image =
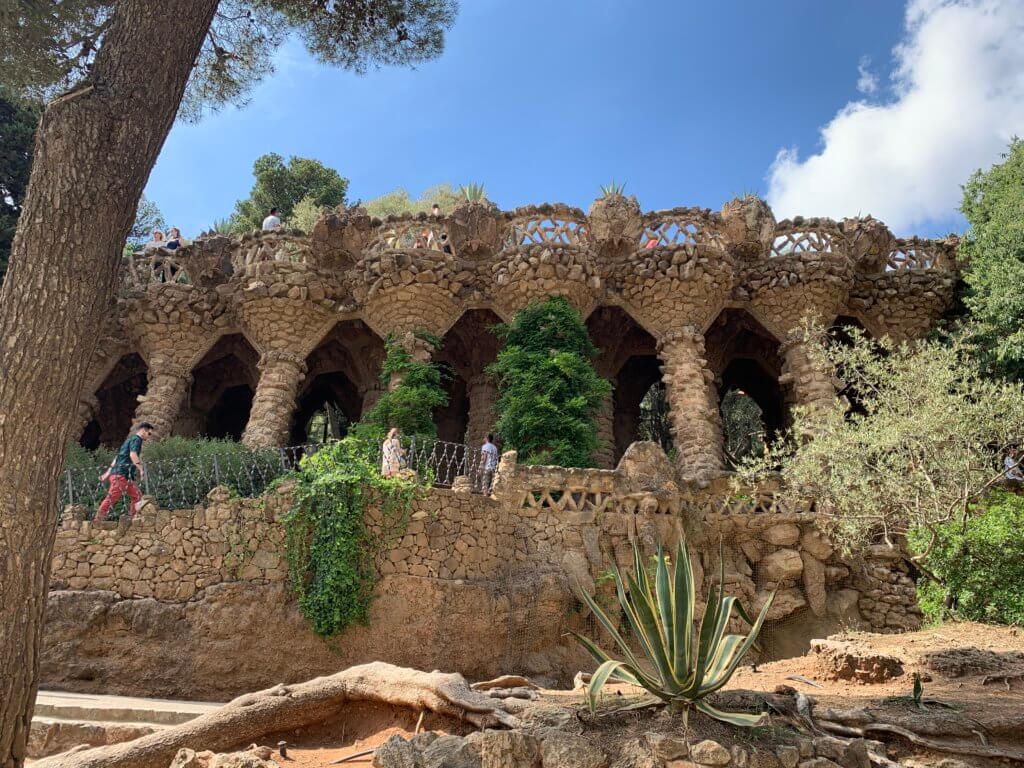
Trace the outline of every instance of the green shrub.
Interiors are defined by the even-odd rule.
[[[448,404],[448,396],[441,385],[441,372],[437,363],[414,360],[410,353],[390,334],[385,343],[386,354],[380,379],[386,390],[356,428],[356,432],[367,441],[378,440],[392,427],[398,427],[405,435],[436,436],[436,427],[433,420],[433,410]],[[437,349],[441,344],[440,340],[428,333],[421,331],[415,335]],[[401,378],[395,389],[387,389],[393,373]]]
[[[504,438],[506,447],[518,450],[522,462],[528,464],[555,464],[571,467],[590,467],[592,454],[599,446],[595,418],[604,398],[611,393],[611,385],[595,373],[591,360],[596,352],[579,313],[563,297],[534,303],[519,312],[511,323],[498,325],[493,329],[505,346],[487,371],[497,379],[499,395],[496,409],[499,415],[495,430]]]
[[[376,580],[375,557],[381,548],[404,533],[417,485],[410,479],[381,477],[376,445],[353,437],[346,437],[303,459],[297,472],[293,506],[284,519],[291,586],[297,597],[300,609],[316,633],[325,636],[334,635],[357,623],[366,623]],[[367,503],[380,507],[380,535],[372,536],[364,521]]]
[[[938,537],[925,561],[929,570],[937,580],[922,578],[918,586],[920,604],[929,620],[938,621],[950,616],[962,619],[1024,625],[1024,497],[1003,491],[993,493],[966,522],[954,521],[937,526]],[[910,545],[915,552],[925,552],[931,537],[926,530],[918,529],[910,535]]]

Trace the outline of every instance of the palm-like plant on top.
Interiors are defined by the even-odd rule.
[[[614,179],[608,185],[600,185],[600,189],[603,197],[622,196],[625,188],[625,183],[618,184]]]
[[[762,724],[763,714],[723,712],[712,706],[706,698],[726,685],[749,649],[754,645],[774,598],[774,592],[768,597],[756,620],[752,622],[735,597],[725,596],[724,557],[718,584],[712,587],[699,628],[694,624],[697,596],[688,549],[685,542],[679,542],[674,564],[660,547],[655,562],[653,581],[644,565],[638,546],[634,543],[632,572],[622,573],[616,566],[611,569],[619,605],[640,650],[635,652],[603,609],[582,589],[581,596],[601,624],[612,637],[624,659],[614,659],[593,641],[576,633],[572,633],[599,664],[587,687],[588,704],[595,711],[599,693],[608,680],[613,679],[642,687],[663,703],[688,713],[691,707],[725,723],[748,727]],[[734,612],[752,627],[747,635],[725,634]]]
[[[474,203],[482,203],[486,198],[486,192],[483,184],[475,183],[460,186],[460,190],[467,202]]]

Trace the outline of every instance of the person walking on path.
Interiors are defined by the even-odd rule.
[[[129,515],[132,520],[135,516],[141,495],[135,479],[144,477],[144,470],[140,458],[144,441],[152,435],[153,425],[148,422],[142,422],[133,434],[126,439],[115,456],[109,468],[99,478],[101,482],[109,481],[108,493],[103,500],[96,514],[95,521],[103,521],[113,505],[117,503],[126,492],[130,501]]]
[[[494,434],[488,433],[484,443],[481,448],[481,461],[482,469],[481,473],[480,492],[484,494],[490,494],[495,472],[498,466],[499,452],[497,447],[494,443]]]

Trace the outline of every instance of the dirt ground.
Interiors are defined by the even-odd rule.
[[[964,623],[895,636],[852,632],[832,637],[862,652],[897,657],[903,673],[877,684],[832,679],[831,666],[816,653],[739,670],[727,688],[771,692],[785,685],[817,700],[815,710],[864,708],[874,716],[911,724],[916,732],[938,739],[970,741],[1024,751],[1024,629]],[[325,768],[341,758],[371,750],[394,734],[410,737],[417,729],[417,715],[406,710],[376,705],[356,705],[346,708],[344,721],[269,737],[260,743],[277,748],[277,741],[286,740],[288,759],[277,758],[281,764],[298,768]],[[614,754],[619,744],[653,729],[741,744],[754,752],[780,741],[794,740],[801,735],[787,726],[741,731],[692,715],[685,729],[679,717],[657,712],[628,713],[594,718],[585,711],[579,691],[541,691],[541,701],[579,709],[577,727]],[[972,768],[1012,764],[980,757],[937,753],[887,737],[902,765],[935,767],[951,757]],[[602,707],[606,712],[636,700],[636,693],[625,686],[611,686]],[[454,721],[426,714],[419,729],[450,733],[465,733],[465,728]],[[923,680],[924,709],[919,709],[911,699],[914,672]],[[373,753],[342,763],[351,766],[369,766]]]

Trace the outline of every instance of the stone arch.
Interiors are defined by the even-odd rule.
[[[259,379],[258,366],[259,353],[245,335],[239,332],[220,335],[192,368],[192,381],[185,407],[176,421],[174,430],[176,434],[195,435],[213,438],[239,440],[248,421],[255,391]]]
[[[122,356],[106,375],[95,392],[96,403],[92,417],[85,426],[79,438],[79,444],[88,449],[95,449],[101,446],[116,447],[130,431],[139,396],[145,394],[147,385],[148,366],[140,354],[134,352]]]
[[[290,430],[290,443],[298,444],[321,439],[324,434],[314,435],[309,433],[313,417],[318,413],[324,413],[327,417],[329,436],[340,437],[347,431],[348,425],[359,421],[365,410],[372,406],[380,392],[379,372],[385,356],[384,342],[366,323],[358,319],[337,321],[305,359],[307,372],[296,398],[296,407]]]
[[[784,361],[780,341],[750,313],[743,309],[725,308],[705,333],[705,346],[709,368],[715,374],[720,404],[730,390],[739,390],[750,396],[761,410],[766,436],[769,440],[787,425],[789,392],[780,383]]]
[[[485,435],[493,430],[496,419],[494,408],[497,391],[494,383],[486,374],[486,368],[496,359],[500,346],[497,338],[490,329],[503,321],[499,315],[491,309],[478,308],[464,311],[443,336],[441,348],[437,352],[436,359],[442,366],[442,380],[449,397],[449,405],[436,411],[435,416],[439,439],[473,445],[482,444]]]
[[[614,385],[608,411],[602,415],[599,424],[600,436],[607,443],[604,454],[598,458],[603,466],[613,466],[624,453],[631,443],[640,438],[641,414],[641,403],[651,388],[660,383],[662,362],[658,357],[656,339],[625,308],[615,305],[602,305],[595,309],[585,320],[591,340],[599,350],[594,362],[596,370]]]

